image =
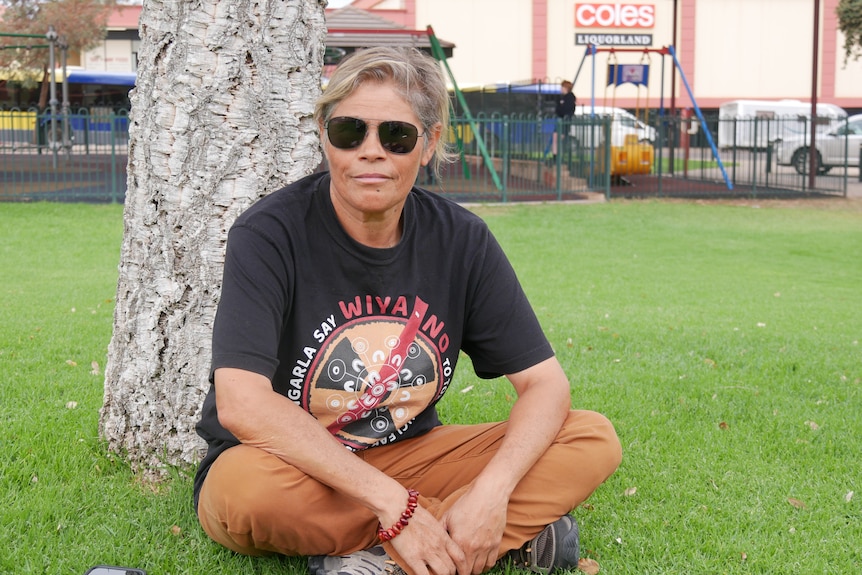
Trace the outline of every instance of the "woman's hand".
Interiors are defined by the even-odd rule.
[[[466,491],[446,512],[442,518],[443,525],[453,539],[465,553],[470,567],[468,574],[476,575],[492,567],[496,562],[506,524],[507,509],[510,495],[529,469],[547,449],[558,433],[568,413],[571,400],[568,381],[557,359],[553,357],[523,371],[507,376],[518,394],[518,398],[512,408],[505,437],[498,451]]]
[[[465,554],[437,519],[421,507],[417,507],[406,528],[390,542],[411,572],[417,575],[470,575],[469,567]]]
[[[491,493],[477,489],[475,482],[442,517],[443,524],[451,537],[465,553],[468,569],[463,575],[476,575],[493,567],[496,562],[506,523],[507,498],[501,497],[499,493]]]

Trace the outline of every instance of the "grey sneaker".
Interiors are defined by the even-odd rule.
[[[510,551],[508,555],[515,566],[527,569],[536,573],[547,575],[558,569],[576,569],[579,561],[579,535],[577,523],[572,516],[564,515],[560,519],[549,525],[534,538],[524,544],[521,548]]]
[[[369,549],[363,550],[345,556],[312,556],[308,558],[308,568],[311,575],[407,575],[404,571],[391,559],[382,546],[378,545]]]

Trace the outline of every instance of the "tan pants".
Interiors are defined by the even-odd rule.
[[[200,522],[210,538],[237,552],[250,555],[277,553],[288,555],[343,555],[376,545],[378,520],[369,510],[261,449],[240,445],[223,452],[214,462],[202,487],[198,509]],[[585,500],[620,465],[621,448],[612,424],[602,415],[589,411],[571,411],[556,440],[517,486],[509,502],[507,524],[498,556],[518,547]],[[441,426],[420,437],[363,451],[355,454],[406,486],[420,491],[420,504],[439,519],[458,498],[499,448],[508,424],[504,423]],[[399,558],[388,543],[385,550],[400,564]]]

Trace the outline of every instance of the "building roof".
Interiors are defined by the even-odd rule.
[[[348,53],[360,48],[379,46],[411,46],[430,52],[431,46],[427,31],[410,29],[367,11],[350,6],[326,12],[326,23],[328,31],[325,43],[327,47]],[[114,31],[127,30],[138,30],[142,7],[138,5],[120,5],[115,7],[109,16],[107,28]],[[456,44],[437,38],[447,58],[451,57]]]
[[[114,7],[108,17],[107,28],[110,30],[137,30],[139,26],[139,21],[142,9],[142,5],[119,5]]]
[[[414,30],[401,26],[367,11],[348,6],[325,14],[328,31],[326,41],[327,48],[338,48],[351,52],[359,48],[382,46],[412,46],[428,52],[432,50],[427,30]],[[455,44],[438,38],[440,45],[447,57],[451,57]]]

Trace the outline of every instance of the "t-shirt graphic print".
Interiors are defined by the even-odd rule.
[[[443,395],[444,389],[439,351],[432,340],[420,330],[429,306],[417,296],[408,318],[388,316],[365,316],[349,322],[332,332],[323,343],[308,373],[308,380],[303,387],[302,407],[311,413],[350,449],[361,449],[394,441],[407,429],[414,418]]]

